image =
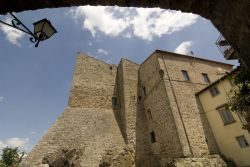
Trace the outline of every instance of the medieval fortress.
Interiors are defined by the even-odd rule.
[[[118,67],[95,59],[82,53],[78,53],[72,86],[67,108],[65,110],[30,153],[24,162],[24,166],[38,166],[42,164],[50,164],[50,166],[115,167],[145,167],[172,166],[174,160],[177,167],[179,163],[187,166],[203,164],[205,166],[225,166],[224,161],[220,158],[218,149],[212,132],[200,104],[194,94],[208,85],[203,79],[202,74],[206,74],[212,82],[220,78],[222,73],[228,72],[232,69],[232,65],[194,57],[177,54],[164,51],[156,50],[141,64],[137,64],[131,61],[124,59],[121,60]],[[60,165],[63,161],[64,165]]]

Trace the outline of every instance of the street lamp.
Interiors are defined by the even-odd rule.
[[[11,13],[10,13],[13,18],[11,22],[11,24],[4,22],[0,20],[0,23],[2,23],[6,25],[19,30],[25,33],[30,35],[31,36],[30,39],[31,42],[36,43],[35,46],[37,48],[40,42],[48,39],[54,34],[57,32],[55,28],[52,25],[49,20],[45,19],[45,18],[41,20],[34,23],[33,22],[34,28],[34,33],[29,30],[16,16]]]

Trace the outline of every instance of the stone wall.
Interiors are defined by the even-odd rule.
[[[131,151],[132,150],[135,161],[136,166],[151,167],[157,164],[155,157],[152,152],[150,145],[150,138],[148,129],[148,125],[146,121],[146,117],[142,102],[140,89],[138,89],[139,84],[138,73],[139,65],[126,59],[122,59],[118,67],[118,73],[117,80],[118,78],[119,100],[121,107],[119,111],[120,113],[121,122],[125,136],[126,142]]]
[[[42,163],[42,159],[48,154],[52,154],[61,150],[68,150],[77,149],[83,152],[81,159],[81,165],[85,167],[95,166],[99,166],[99,164],[109,151],[119,154],[126,146],[122,135],[116,120],[111,100],[116,93],[115,82],[117,69],[113,66],[87,56],[83,54],[79,54],[77,60],[68,107],[56,121],[53,125],[33,149],[26,159],[24,163],[28,163],[35,166]]]
[[[154,153],[159,156],[170,160],[174,158],[183,156],[182,148],[180,143],[178,134],[176,129],[176,125],[173,118],[170,105],[164,83],[159,73],[160,67],[159,69],[159,64],[156,56],[150,56],[141,66],[139,72],[141,84],[139,88],[143,94],[142,98],[144,107],[144,112],[146,113],[147,123],[149,127],[148,133],[148,137],[150,140],[150,133],[154,132],[155,136],[156,142],[151,142],[151,147]]]
[[[71,107],[97,108],[112,109],[112,98],[115,93],[115,85],[117,69],[116,67],[105,63],[90,57],[83,54],[79,54],[82,56],[78,56],[72,85],[71,91],[68,104]]]
[[[207,121],[204,116],[200,111],[195,96],[196,92],[207,85],[203,80],[201,73],[207,73],[211,81],[218,79],[223,73],[231,69],[231,65],[216,62],[162,51],[155,51],[151,56],[140,65],[139,65],[123,58],[117,67],[103,62],[90,57],[81,53],[78,54],[71,91],[67,108],[34,148],[28,156],[23,164],[24,167],[28,167],[28,164],[36,166],[44,161],[54,164],[61,164],[60,160],[67,161],[76,160],[84,167],[95,166],[104,167],[108,166],[113,167],[121,166],[155,167],[164,166],[174,161],[174,159],[184,157],[203,157],[211,154],[218,153],[217,147]],[[184,81],[181,70],[187,70],[191,81]],[[75,152],[81,153],[75,157],[70,155]],[[114,105],[112,98],[117,98],[117,104]],[[190,159],[186,159],[182,164],[188,164]],[[208,162],[209,160],[205,158],[200,161]],[[68,160],[66,154],[70,157]]]
[[[122,79],[121,80],[121,84],[119,84],[119,92],[124,97],[121,97],[120,103],[121,101],[122,110],[124,110],[123,118],[125,125],[124,130],[125,128],[126,134],[127,143],[131,148],[135,149],[136,133],[136,123],[137,103],[137,99],[138,99],[137,95],[138,75],[138,70],[140,65],[136,64],[135,63],[125,59],[122,59],[118,67],[118,71],[119,75],[118,76],[118,80]]]
[[[230,70],[232,66],[220,63],[194,58],[166,52],[159,51],[155,53],[159,59],[161,69],[163,69],[165,75],[167,75],[167,78],[164,78],[165,85],[169,96],[170,103],[173,108],[173,112],[178,113],[181,119],[181,123],[176,125],[184,125],[185,132],[192,155],[200,157],[201,156],[212,153],[218,153],[217,147],[211,132],[209,129],[204,130],[204,127],[208,127],[208,122],[201,118],[201,115],[196,100],[195,93],[199,90],[207,85],[203,80],[202,73],[207,73],[209,78],[211,82],[212,82],[220,78],[222,73]],[[184,81],[183,77],[182,70],[187,70],[190,80],[191,81]]]

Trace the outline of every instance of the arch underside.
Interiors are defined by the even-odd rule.
[[[250,67],[250,46],[249,48],[250,40],[250,0],[34,0],[9,0],[7,1],[0,1],[0,14],[5,14],[9,12],[19,12],[27,10],[33,10],[47,8],[53,8],[66,7],[77,6],[90,5],[95,6],[99,5],[106,6],[115,6],[115,5],[123,7],[142,7],[146,8],[159,7],[163,9],[181,10],[183,12],[194,13],[199,15],[205,18],[210,20],[213,24],[229,42],[232,46],[238,53],[239,58],[245,66]]]

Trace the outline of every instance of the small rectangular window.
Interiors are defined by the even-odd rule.
[[[150,120],[151,118],[152,120],[152,114],[150,109],[147,110],[147,114]]]
[[[236,121],[235,120],[231,112],[228,108],[229,107],[224,106],[218,109],[218,110],[222,119],[224,123],[224,125],[227,125],[232,123]]]
[[[151,143],[155,143],[156,141],[155,134],[153,130],[150,134],[151,139]]]
[[[144,96],[146,96],[146,87],[144,85],[143,88]]]
[[[236,137],[236,139],[241,148],[244,148],[249,146],[249,145],[244,135]]]
[[[182,69],[182,73],[185,81],[190,81],[190,79],[187,71],[183,70]]]
[[[117,103],[117,98],[116,97],[112,97],[112,106],[117,106],[118,102]]]
[[[210,81],[208,77],[208,74],[204,73],[202,73],[203,78],[205,82],[206,83],[210,83]]]
[[[209,90],[211,94],[213,97],[219,95],[220,93],[217,87],[215,86],[213,86],[209,88]]]

